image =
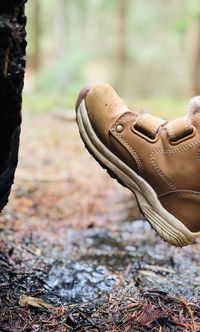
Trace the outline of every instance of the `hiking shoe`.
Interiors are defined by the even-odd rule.
[[[107,169],[108,173],[135,194],[142,213],[151,225],[163,239],[173,245],[181,247],[192,243],[200,234],[200,114],[200,97],[194,97],[189,104],[189,113],[184,117],[168,122],[152,115],[131,112],[110,85],[98,84],[81,92],[77,101],[77,121],[81,136],[87,149],[102,166]]]

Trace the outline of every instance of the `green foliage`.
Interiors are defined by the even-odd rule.
[[[65,53],[62,57],[55,61],[50,69],[41,69],[37,76],[36,85],[38,91],[46,93],[61,93],[70,91],[76,89],[80,89],[80,83],[82,76],[82,71],[87,60],[87,55],[79,49],[74,53]]]
[[[157,98],[152,99],[147,99],[137,100],[135,103],[136,108],[141,109],[141,106],[144,111],[149,111],[156,116],[160,117],[167,120],[170,120],[174,118],[183,116],[186,114],[187,110],[186,106],[187,104],[187,100],[174,99],[170,99],[162,98],[164,99],[158,98]]]
[[[76,101],[75,95],[71,94],[71,93],[66,95],[58,94],[36,93],[34,94],[28,95],[24,95],[23,98],[23,107],[25,111],[36,112],[38,113],[51,112],[56,110],[59,109],[63,110],[74,109],[75,105],[75,99]]]
[[[185,33],[188,27],[191,22],[192,21],[198,18],[200,18],[200,4],[199,0],[183,0],[183,3],[181,8],[180,9],[180,13],[178,19],[174,22],[173,26],[173,30],[178,33],[183,34]]]
[[[102,75],[97,76],[102,67],[102,63],[106,63],[105,72],[110,71],[109,75],[104,75],[111,83],[116,81],[118,69],[117,56],[120,42],[119,23],[121,19],[119,9],[119,0],[58,0],[54,1],[46,0],[39,0],[40,6],[40,22],[41,22],[39,39],[40,45],[40,67],[33,77],[36,77],[35,84],[37,93],[60,94],[68,95],[71,100],[78,92],[82,85],[89,81],[92,75],[86,69],[93,67],[94,74],[91,81],[97,81],[102,79]],[[174,97],[177,93],[181,96],[181,91],[186,91],[188,66],[186,55],[186,35],[191,23],[200,15],[200,9],[199,0],[167,0],[127,0],[127,10],[125,35],[121,45],[125,45],[128,62],[124,66],[124,74],[117,79],[123,81],[124,86],[132,86],[136,96],[152,95],[163,96],[169,96]],[[34,11],[33,0],[27,3],[28,27],[28,57],[30,61],[34,55],[34,48],[35,42],[33,38],[34,24]]]

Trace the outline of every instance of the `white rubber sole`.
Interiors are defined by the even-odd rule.
[[[86,146],[97,160],[104,165],[106,169],[111,170],[125,187],[129,188],[136,196],[142,212],[147,220],[153,228],[160,236],[163,239],[174,246],[181,247],[191,244],[200,234],[200,233],[191,233],[184,225],[184,224],[172,215],[161,205],[153,188],[142,178],[124,163],[107,148],[100,140],[95,133],[91,125],[85,105],[83,100],[77,111],[77,121],[81,136]]]

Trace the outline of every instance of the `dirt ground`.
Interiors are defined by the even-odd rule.
[[[25,112],[21,140],[20,158],[15,181],[9,203],[0,218],[0,331],[41,331],[120,332],[159,331],[200,331],[200,242],[182,249],[172,247],[162,241],[142,218],[133,195],[108,176],[92,158],[84,148],[79,136],[76,124],[70,112],[66,118],[55,113],[37,114]]]

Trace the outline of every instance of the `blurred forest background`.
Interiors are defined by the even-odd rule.
[[[111,83],[130,103],[134,104],[134,100],[141,101],[150,100],[149,105],[154,104],[157,108],[171,105],[171,101],[181,100],[185,102],[190,96],[200,94],[200,4],[199,0],[93,0],[29,0],[27,4],[28,28],[28,45],[27,66],[24,103],[29,108],[39,110],[60,106],[70,108],[74,105],[76,96],[83,85],[93,83],[98,81]]]

